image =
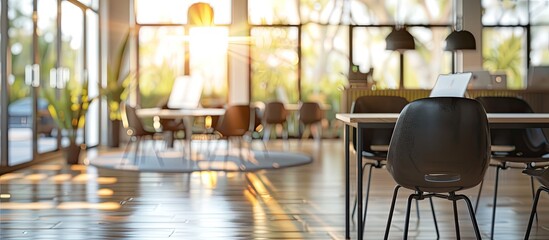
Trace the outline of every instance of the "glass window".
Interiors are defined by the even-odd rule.
[[[69,76],[65,87],[70,88],[75,88],[71,91],[80,91],[75,89],[80,88],[81,83],[84,81],[84,49],[83,45],[84,29],[83,23],[84,19],[84,12],[77,6],[64,0],[62,3],[61,28],[62,37],[61,41],[62,47],[61,66],[64,70],[65,74]],[[78,145],[83,142],[83,129],[78,129],[76,141]],[[67,147],[69,144],[69,139],[66,133],[62,133],[62,146]]]
[[[33,70],[32,48],[33,34],[33,27],[32,12],[33,14],[32,0],[10,0],[8,3],[8,9],[9,27],[8,32],[10,39],[8,49],[8,56],[10,63],[8,66],[8,83],[9,87],[8,92],[9,97],[8,108],[8,141],[9,155],[8,164],[11,166],[31,161],[33,157],[33,118],[34,116],[32,106],[34,100],[31,93],[31,86],[32,82],[30,77]]]
[[[86,30],[87,32],[87,51],[86,49],[87,65],[88,91],[89,97],[94,97],[99,96],[99,84],[100,86],[99,77],[99,19],[97,13],[90,10],[86,10],[87,26]],[[86,117],[85,129],[86,133],[86,145],[89,147],[99,145],[100,120],[99,122],[99,99],[97,99],[90,104]]]
[[[347,2],[343,1],[331,0],[324,1],[305,0],[300,0],[300,11],[302,22],[305,23],[310,22],[315,23],[330,24],[349,23],[349,14],[345,13],[346,9],[344,5]]]
[[[170,94],[173,83],[176,77],[184,74],[185,52],[184,31],[184,27],[141,27],[139,31],[139,86],[141,97],[141,107],[145,108],[150,107],[156,107],[164,103]]]
[[[447,24],[452,22],[452,16],[451,12],[452,8],[452,1],[440,0],[416,1],[384,1],[380,5],[380,1],[374,0],[351,0],[351,6],[352,22],[358,24],[393,24],[396,22],[410,24]]]
[[[291,103],[297,103],[299,99],[298,84],[298,66],[299,62],[298,51],[298,27],[255,27],[251,29],[251,37],[252,41],[251,50],[251,101],[263,101],[267,102],[276,100]]]
[[[417,27],[407,28],[416,40],[416,49],[411,51],[405,51],[405,58],[404,73],[405,79],[405,88],[416,89],[428,89],[432,88],[439,74],[451,72],[451,53],[443,51],[445,43],[445,39],[450,33],[449,28],[439,27],[435,28]]]
[[[56,24],[57,14],[57,0],[40,0],[38,3],[37,33],[38,41],[38,49],[40,57],[40,70],[41,88],[47,88],[51,86],[50,81],[53,81],[50,77],[50,72],[55,70],[55,66],[57,57],[56,50],[56,38],[57,28]],[[57,149],[57,139],[55,135],[57,132],[56,125],[47,108],[47,102],[44,97],[42,91],[39,92],[40,96],[38,100],[37,125],[38,145],[37,143],[38,153],[53,151]]]
[[[398,88],[399,80],[399,58],[398,53],[386,50],[385,49],[385,39],[392,29],[388,27],[355,27],[353,30],[353,58],[352,63],[359,66],[361,72],[367,72],[373,69],[373,79],[377,88]]]
[[[525,87],[526,61],[526,50],[525,46],[526,40],[524,28],[518,27],[504,27],[486,28],[483,29],[483,54],[483,68],[492,72],[492,73],[501,72],[507,74],[507,86],[511,89],[520,89]]]
[[[492,0],[482,0],[482,5],[484,12],[482,18],[482,23],[485,25],[523,25],[528,24],[528,0],[516,0],[512,1]]]
[[[344,74],[347,73],[349,64],[349,50],[348,46],[349,40],[349,26],[327,26],[312,23],[302,26],[301,61],[301,65],[302,69],[301,74],[301,101],[312,101],[329,104],[335,112],[339,112],[341,88],[347,84],[347,80]],[[326,115],[329,117],[334,115]]]
[[[98,9],[99,1],[100,0],[77,0],[80,2],[91,8],[96,9]]]
[[[296,25],[300,22],[299,18],[298,9],[298,0],[248,0],[248,8],[249,20],[250,24],[263,25],[281,24]]]
[[[531,65],[537,66],[540,65],[549,65],[549,24],[548,26],[538,27],[531,27],[531,51],[530,53]]]
[[[202,91],[201,102],[202,106],[209,107],[219,107],[225,105],[228,99],[228,56],[228,38],[229,32],[227,27],[194,27],[189,30],[189,57],[190,73],[194,81],[202,81],[203,90]]]
[[[155,24],[163,23],[162,24],[187,24],[187,14],[189,6],[197,2],[202,2],[210,4],[214,11],[214,24],[230,24],[232,16],[231,13],[231,1],[227,0],[189,0],[185,1],[179,0],[136,0],[135,3],[136,15],[137,23],[144,24],[150,23]]]
[[[531,0],[530,3],[530,13],[531,23],[534,24],[549,24],[549,0]]]

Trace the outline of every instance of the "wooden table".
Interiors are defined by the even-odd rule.
[[[345,174],[346,178],[345,187],[345,238],[350,239],[350,155],[348,146],[350,142],[350,127],[360,130],[355,132],[357,136],[357,150],[356,148],[357,162],[356,166],[357,198],[358,205],[357,214],[357,235],[358,239],[363,239],[363,223],[362,180],[362,157],[363,147],[360,142],[362,138],[362,129],[379,128],[393,128],[399,116],[398,113],[381,114],[373,113],[360,113],[356,114],[344,113],[336,114],[336,118],[345,124],[344,134],[345,146]],[[490,129],[495,129],[508,128],[506,129],[529,128],[549,128],[549,114],[545,113],[520,113],[516,114],[506,113],[493,113],[487,115]]]
[[[151,117],[157,117],[167,119],[182,119],[185,127],[186,144],[188,149],[189,159],[190,161],[192,156],[191,147],[191,140],[194,117],[215,116],[219,116],[224,115],[226,109],[216,108],[207,108],[185,109],[172,109],[150,108],[146,108],[137,110],[137,115],[142,118]]]

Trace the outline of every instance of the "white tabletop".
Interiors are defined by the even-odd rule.
[[[549,113],[488,113],[487,116],[489,123],[528,123],[549,124]],[[337,119],[342,121],[346,124],[367,123],[396,123],[399,115],[398,113],[340,113],[335,115]]]
[[[207,108],[185,109],[172,109],[150,108],[146,108],[142,109],[138,109],[136,114],[140,117],[153,117],[157,116],[161,118],[180,118],[184,117],[203,116],[219,116],[225,114],[225,109],[217,108]]]

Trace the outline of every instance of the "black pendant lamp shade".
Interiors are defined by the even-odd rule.
[[[386,38],[386,50],[410,50],[415,49],[415,44],[413,36],[404,28],[399,28],[401,29],[393,29],[393,30]]]
[[[472,33],[468,31],[465,30],[457,31],[454,30],[445,40],[446,44],[445,49],[446,51],[467,50],[475,50],[476,48],[476,44],[475,39]]]

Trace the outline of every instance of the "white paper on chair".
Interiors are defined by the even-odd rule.
[[[430,97],[464,97],[467,86],[472,76],[472,72],[465,72],[467,73],[449,74],[443,74],[439,75],[437,81],[430,94]]]
[[[180,109],[187,109],[198,108],[202,92],[203,85],[203,81],[194,76],[180,76],[175,79],[168,101],[167,105],[169,108]]]

